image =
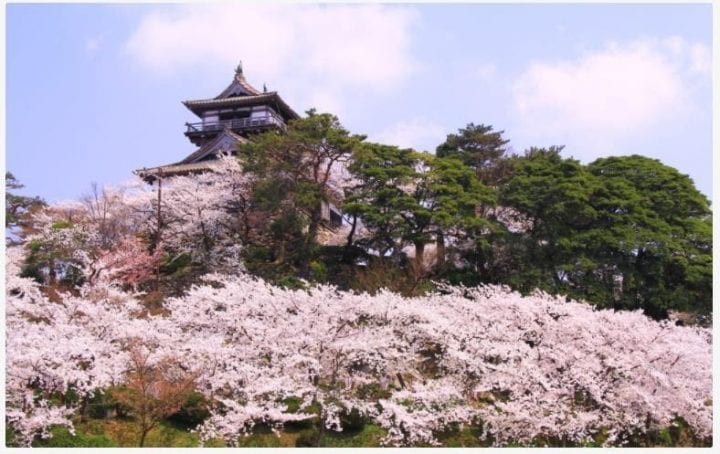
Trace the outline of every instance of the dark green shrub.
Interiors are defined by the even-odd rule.
[[[5,430],[6,446],[9,447],[18,447],[18,445],[16,439],[16,434],[12,427],[8,425],[6,425]]]
[[[296,447],[318,447],[318,440],[319,434],[316,428],[311,429],[301,432],[296,441]]]
[[[167,418],[171,422],[177,425],[188,429],[192,429],[196,427],[209,417],[210,413],[208,407],[208,403],[203,394],[194,391],[187,399],[179,411]]]
[[[340,415],[340,420],[342,428],[344,433],[350,433],[361,432],[364,427],[366,422],[366,418],[359,412],[357,408],[354,408],[348,412],[347,410],[343,410]]]
[[[306,288],[306,284],[300,279],[296,277],[292,276],[288,276],[277,281],[276,284],[281,287],[286,289],[295,290],[300,290]]]
[[[99,419],[103,419],[114,413],[117,409],[117,403],[110,392],[101,392],[98,390],[93,395],[89,401],[87,411],[90,418]]]
[[[300,410],[300,406],[303,402],[303,399],[295,396],[291,396],[286,398],[282,401],[287,407],[286,413],[296,413]]]
[[[64,268],[60,282],[67,285],[75,287],[76,286],[82,286],[85,281],[85,277],[81,269],[75,265],[69,264]]]
[[[186,253],[181,253],[174,257],[166,256],[164,262],[161,268],[162,274],[170,275],[177,272],[182,270],[191,264],[192,259],[190,254]]]
[[[23,265],[21,270],[20,277],[27,278],[31,279],[40,284],[44,284],[44,276],[42,270],[40,266],[33,263],[27,263]]]
[[[298,413],[300,412],[318,415],[320,407],[316,402],[301,410],[300,407],[304,400],[295,396],[286,397],[282,402],[287,406],[287,413]],[[314,417],[298,421],[289,421],[284,423],[283,429],[288,432],[294,433],[306,430],[312,428],[316,422],[317,417]]]
[[[322,262],[318,261],[311,261],[310,266],[311,280],[318,282],[325,282],[327,278],[328,272],[326,265]]]

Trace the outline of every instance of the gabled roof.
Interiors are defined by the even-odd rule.
[[[214,138],[206,143],[181,161],[174,163],[150,168],[146,168],[135,170],[134,173],[149,181],[153,180],[159,173],[165,176],[179,175],[205,171],[211,169],[220,153],[233,153],[238,144],[250,142],[247,139],[233,132],[229,129],[225,129]]]
[[[268,105],[275,108],[284,118],[289,119],[299,118],[299,115],[275,92],[262,93],[264,94],[248,96],[200,100],[193,100],[183,101],[183,104],[194,113],[199,116],[205,111],[212,108],[242,107],[260,105]]]
[[[216,156],[220,153],[225,152],[234,151],[238,143],[248,143],[247,139],[231,131],[230,129],[226,128],[214,138],[204,144],[194,152],[175,164],[183,164],[196,163],[210,156]]]
[[[212,108],[219,108],[240,107],[262,105],[268,105],[275,108],[286,120],[299,118],[299,115],[279,96],[277,92],[261,92],[256,89],[247,82],[243,74],[241,64],[236,68],[233,80],[228,87],[223,90],[219,95],[211,99],[191,100],[183,101],[184,105],[195,114],[199,116],[205,111]]]
[[[171,176],[202,172],[210,170],[215,165],[217,165],[217,161],[203,161],[203,162],[184,164],[172,164],[158,167],[138,169],[132,172],[148,182],[151,182],[159,176]]]
[[[246,80],[243,74],[241,65],[236,68],[235,75],[230,85],[214,99],[221,99],[228,98],[232,96],[237,96],[258,95],[262,93],[250,85]]]

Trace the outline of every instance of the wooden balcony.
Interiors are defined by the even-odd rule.
[[[246,132],[259,132],[266,129],[275,128],[285,129],[286,125],[282,117],[274,113],[268,113],[262,116],[233,119],[210,122],[186,123],[187,129],[185,134],[194,144],[199,145],[206,139],[213,136],[227,128],[236,133],[242,134]]]

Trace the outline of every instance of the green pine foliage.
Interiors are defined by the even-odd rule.
[[[244,169],[255,176],[253,203],[259,213],[255,239],[244,248],[247,270],[277,283],[298,287],[297,278],[334,284],[341,288],[372,292],[386,287],[410,296],[431,289],[433,281],[472,285],[487,283],[504,284],[525,293],[540,289],[616,309],[641,309],[657,319],[666,318],[670,309],[708,315],[711,311],[712,253],[712,220],[709,200],[696,189],[691,179],[659,161],[637,155],[605,158],[586,164],[567,156],[563,147],[531,148],[521,155],[510,154],[502,131],[494,131],[491,126],[470,124],[447,137],[433,155],[391,145],[366,142],[364,136],[348,133],[334,116],[310,111],[308,117],[292,122],[286,134],[266,133],[239,150]],[[341,208],[351,228],[345,246],[323,247],[317,240],[320,204],[335,200],[327,177],[327,163],[346,166],[353,180],[343,188]],[[367,231],[360,237],[355,230],[360,225]],[[425,253],[432,245],[434,256]]]
[[[507,234],[506,245],[512,252],[512,266],[505,270],[505,277],[514,286],[525,292],[537,288],[590,301],[600,306],[621,309],[643,309],[654,318],[665,318],[669,309],[706,313],[711,310],[712,240],[709,202],[695,187],[688,177],[656,160],[638,156],[602,158],[586,166],[572,159],[561,157],[559,148],[544,150],[532,149],[517,162],[514,174],[501,189],[501,205],[513,208],[523,215],[528,227],[525,231]]]

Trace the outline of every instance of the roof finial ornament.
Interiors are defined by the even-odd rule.
[[[238,65],[237,66],[235,70],[236,74],[243,74],[242,61],[240,60]]]
[[[267,87],[265,83],[263,83],[263,93],[267,93]]]

